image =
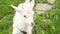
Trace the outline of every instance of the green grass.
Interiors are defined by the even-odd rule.
[[[54,8],[50,10],[48,10],[45,14],[41,15],[39,15],[35,13],[35,15],[34,19],[36,27],[35,25],[33,29],[33,34],[60,34],[60,0],[55,0],[57,1],[53,4]],[[12,20],[13,22],[13,17],[15,13],[15,12],[11,7],[10,5],[12,4],[16,6],[20,3],[24,2],[24,0],[0,0],[0,34],[12,34],[12,22],[13,24]],[[43,16],[44,16],[47,21],[45,22],[41,21]],[[35,0],[36,3],[41,2],[41,0]],[[43,2],[49,3],[47,1],[47,0]],[[36,12],[35,8],[34,9]],[[49,20],[51,21],[48,21]]]

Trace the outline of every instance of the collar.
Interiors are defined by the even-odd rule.
[[[19,30],[23,33],[26,34],[27,34],[27,32]]]

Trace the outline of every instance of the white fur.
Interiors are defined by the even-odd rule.
[[[34,16],[33,7],[34,7],[34,0],[33,0],[30,2],[30,0],[29,1],[27,0],[25,1],[25,3],[22,3],[18,5],[18,7],[11,5],[13,9],[14,8],[16,11],[14,18],[13,18],[13,33],[12,34],[23,34],[21,31],[24,31],[27,32],[27,34],[32,34],[32,28],[33,28],[32,23],[34,23],[33,16]],[[24,14],[26,17],[24,17]],[[22,30],[20,31],[20,30]]]

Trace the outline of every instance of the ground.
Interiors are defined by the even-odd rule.
[[[51,5],[55,6],[54,7],[53,9],[49,10],[48,10],[43,14],[37,14],[36,12],[36,8],[35,8],[37,3],[41,2],[43,1],[41,0],[35,0],[35,4],[36,3],[34,8],[35,14],[34,18],[35,24],[34,28],[33,29],[33,34],[60,34],[60,0],[56,0],[54,4],[52,4]],[[0,34],[12,34],[12,25],[13,17],[15,13],[14,9],[13,8],[12,9],[10,5],[12,4],[16,6],[20,3],[24,2],[24,0],[0,0]],[[51,4],[50,3],[46,1],[48,0],[44,0],[43,2],[44,2],[49,4]],[[43,20],[43,18],[44,18],[44,19]]]

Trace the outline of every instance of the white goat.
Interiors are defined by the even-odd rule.
[[[32,0],[30,3],[30,0],[27,0],[23,3],[19,4],[19,6],[17,7],[12,5],[10,6],[16,10],[16,11],[15,15],[13,19],[13,30],[12,34],[32,34],[32,30],[34,23],[33,17],[34,15],[33,9],[34,5],[34,0]]]

